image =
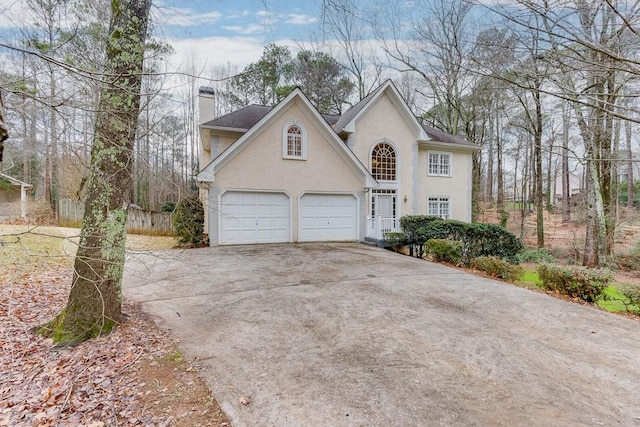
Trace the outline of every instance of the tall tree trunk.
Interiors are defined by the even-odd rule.
[[[570,115],[570,106],[566,103],[563,107],[563,124],[562,147],[562,221],[566,223],[570,221],[571,217],[570,198],[571,197],[570,190],[569,159],[569,137]]]
[[[540,94],[540,85],[537,80],[533,94],[536,114],[535,119],[534,149],[535,173],[535,196],[537,233],[537,245],[540,249],[545,246],[544,237],[544,224],[543,201],[543,185],[542,162],[542,112]]]
[[[627,162],[627,208],[631,211],[634,205],[634,167],[632,145],[631,122],[626,120],[625,125],[625,138],[626,142]]]
[[[8,130],[5,124],[4,119],[4,105],[2,101],[2,97],[0,92],[0,172],[4,171],[3,170],[3,159],[4,143],[8,138]]]
[[[553,195],[552,186],[555,182],[555,179],[552,179],[552,173],[555,169],[553,163],[554,149],[553,138],[551,138],[550,143],[548,150],[548,160],[546,174],[546,189],[545,208],[548,213],[552,211],[553,199],[554,193]]]
[[[133,149],[138,118],[145,41],[151,0],[113,0],[104,74],[108,80],[102,86],[98,113],[96,121],[84,216],[78,251],[75,259],[73,281],[67,305],[52,321],[38,329],[40,333],[52,337],[55,342],[78,342],[110,332],[114,325],[122,320],[121,305],[121,286],[125,255],[127,209],[131,201]]]
[[[500,129],[499,117],[496,113],[496,127],[495,131],[496,139],[496,147],[497,161],[496,165],[497,169],[497,209],[499,216],[501,226],[506,227],[508,218],[505,208],[504,193],[504,188],[503,155],[503,147]]]

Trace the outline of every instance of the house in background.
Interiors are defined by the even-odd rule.
[[[315,109],[301,90],[296,89],[275,107],[252,105],[218,118],[208,116],[214,109],[215,96],[209,88],[200,88],[201,170],[197,178],[205,208],[205,229],[212,245],[293,242],[382,240],[385,232],[399,230],[399,217],[405,215],[426,214],[466,221],[471,221],[472,155],[479,148],[475,145],[419,123],[390,79],[341,116],[322,115]]]
[[[3,173],[0,173],[0,220],[9,219],[9,218],[18,216],[25,218],[27,214],[27,191],[32,188],[32,185],[19,180]]]

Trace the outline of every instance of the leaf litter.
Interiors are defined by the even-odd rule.
[[[48,265],[46,271],[38,269],[14,269],[1,272],[0,280],[0,426],[146,426],[229,426],[229,421],[196,371],[180,354],[175,344],[138,306],[125,302],[123,310],[130,318],[109,335],[91,340],[72,348],[57,348],[51,340],[31,333],[30,329],[51,319],[63,308],[68,296],[71,279],[71,268],[64,265]]]

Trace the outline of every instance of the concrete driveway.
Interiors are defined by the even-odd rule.
[[[199,368],[214,395],[235,426],[363,426],[500,425],[507,426],[610,425],[640,426],[640,322],[449,268],[359,244],[302,244],[223,247],[129,255],[125,276],[125,296],[138,302],[181,342],[181,349]]]

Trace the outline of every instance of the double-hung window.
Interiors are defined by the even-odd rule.
[[[427,204],[427,214],[429,215],[436,216],[442,219],[450,219],[451,215],[450,205],[450,201],[449,197],[428,197]]]
[[[428,152],[428,175],[435,176],[451,176],[451,153],[433,152]]]

